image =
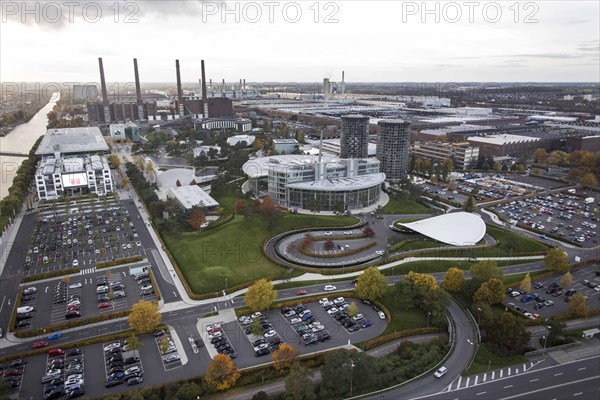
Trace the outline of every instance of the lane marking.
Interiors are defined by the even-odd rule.
[[[479,395],[477,396],[485,394],[487,393],[485,390],[484,392],[480,392],[475,395]]]
[[[582,367],[580,368],[576,369],[579,371],[581,371],[587,369],[587,367]]]
[[[537,378],[536,379],[532,379],[528,382],[534,382],[540,380]]]
[[[532,394],[553,389],[570,385],[576,384],[587,381],[592,380],[597,380],[600,376],[599,374],[595,376],[589,377],[574,381],[562,383],[557,385],[547,387],[531,391],[517,394],[511,396],[498,399],[499,400],[509,400],[515,398],[520,398]]]
[[[559,373],[554,374],[554,376],[559,376],[564,374],[561,372]]]
[[[513,387],[515,385],[508,385],[506,386],[502,387],[505,389]]]

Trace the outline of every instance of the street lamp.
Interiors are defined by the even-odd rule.
[[[482,312],[481,308],[478,307],[477,309],[478,311],[478,317],[477,322],[478,328],[480,324],[480,320],[481,310]]]
[[[353,387],[352,388],[353,374],[353,369],[355,366],[353,362],[354,361],[350,361],[351,372],[350,377],[350,397],[352,397],[352,393]]]
[[[429,326],[430,318],[431,314],[432,313],[428,312],[427,325],[427,329]]]
[[[549,331],[551,328],[550,326],[546,326],[546,335],[544,336],[544,340],[543,353],[541,354],[545,354],[547,342],[548,335]]]

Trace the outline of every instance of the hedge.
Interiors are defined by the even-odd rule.
[[[17,308],[20,307],[22,297],[23,293],[23,288],[21,287],[19,288],[18,289],[17,294],[13,308],[9,325],[8,331],[10,332],[14,332],[15,330],[15,326],[17,322],[16,319],[17,312]]]
[[[94,317],[82,318],[68,321],[38,329],[19,332],[15,332],[15,336],[21,338],[28,338],[43,335],[46,333],[54,332],[98,322],[129,316],[130,310],[121,310],[115,312],[93,316]]]
[[[443,331],[439,328],[433,327],[427,328],[417,328],[407,329],[384,335],[379,336],[375,338],[356,344],[361,346],[363,351],[366,351],[376,347],[382,344],[399,338],[416,335],[422,335],[432,333],[438,333]]]
[[[152,272],[151,268],[150,268],[147,270],[151,285],[153,286],[157,301],[160,301],[161,299],[161,295],[159,290]]]
[[[376,242],[372,242],[357,248],[342,252],[338,253],[326,254],[319,254],[300,249],[301,253],[307,256],[318,258],[337,258],[355,254],[370,248],[376,245]]]
[[[76,274],[80,272],[79,268],[74,267],[72,268],[61,269],[57,270],[38,274],[33,274],[25,276],[21,279],[21,282],[24,283],[47,279],[67,275]]]
[[[97,263],[96,264],[96,269],[108,268],[113,266],[131,263],[138,262],[143,260],[143,256],[131,256],[133,257],[129,257],[117,259],[109,261],[105,261]]]

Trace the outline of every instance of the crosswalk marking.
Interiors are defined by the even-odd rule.
[[[93,268],[89,268],[83,269],[80,271],[80,275],[92,274],[93,273],[97,270],[96,269],[94,266]]]

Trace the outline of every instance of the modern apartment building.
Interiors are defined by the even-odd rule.
[[[368,133],[369,117],[357,114],[353,114],[349,115],[341,116],[341,122],[340,157],[344,159],[347,158],[368,158]]]
[[[381,172],[385,173],[387,180],[405,180],[407,176],[407,172],[409,160],[410,136],[410,122],[402,120],[389,119],[391,120],[383,120],[378,122],[377,158],[380,162],[380,168]]]

